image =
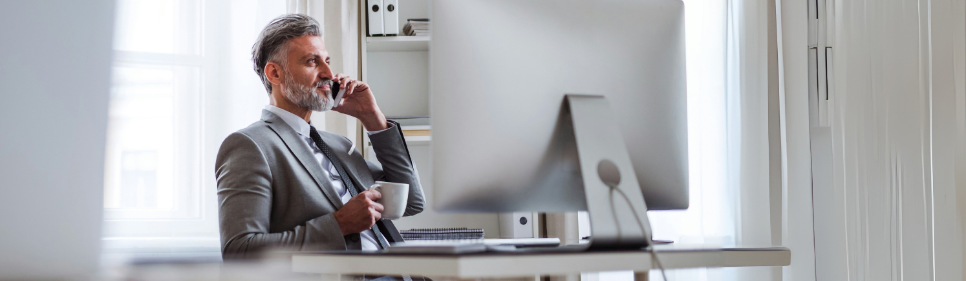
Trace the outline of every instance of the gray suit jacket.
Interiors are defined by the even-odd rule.
[[[263,109],[261,120],[228,136],[221,145],[216,160],[216,174],[222,254],[225,259],[255,257],[260,250],[276,248],[305,251],[340,250],[361,250],[359,234],[342,235],[333,214],[343,206],[339,196],[324,176],[321,166],[308,147],[293,129],[274,113]],[[341,162],[355,185],[367,188],[377,180],[410,184],[410,189],[406,217],[423,211],[424,197],[399,124],[393,123],[393,128],[370,136],[373,148],[381,165],[365,160],[357,150],[349,151],[353,143],[341,135],[320,131],[321,137]]]

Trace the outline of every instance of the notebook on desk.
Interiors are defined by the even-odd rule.
[[[464,227],[459,228],[428,228],[404,230],[399,232],[405,241],[422,240],[466,240],[468,239],[479,240],[484,238],[484,229],[471,229]]]

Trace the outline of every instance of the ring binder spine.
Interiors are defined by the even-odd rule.
[[[383,0],[384,10],[383,24],[384,28],[383,33],[384,31],[385,36],[397,36],[399,33],[399,0]]]
[[[369,36],[384,36],[383,15],[384,11],[383,4],[383,0],[367,0],[368,6],[368,26]]]

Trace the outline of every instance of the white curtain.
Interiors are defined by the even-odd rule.
[[[768,4],[767,0],[685,0],[686,10],[688,101],[689,167],[690,208],[683,211],[649,211],[655,239],[666,239],[682,244],[706,244],[716,246],[771,246],[769,192],[768,89],[767,26]],[[668,271],[668,278],[672,280],[775,280],[780,271],[770,268],[704,268]],[[662,277],[655,270],[649,278],[659,281]]]

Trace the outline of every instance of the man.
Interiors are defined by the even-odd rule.
[[[267,248],[284,248],[306,251],[333,250],[376,250],[388,247],[388,243],[400,238],[391,221],[380,221],[383,206],[376,202],[382,195],[374,190],[365,190],[377,180],[410,184],[406,217],[422,212],[424,199],[417,175],[398,124],[384,118],[368,85],[342,74],[333,74],[329,66],[330,59],[323,43],[319,23],[306,15],[286,15],[273,20],[261,33],[252,50],[255,69],[269,94],[270,102],[262,112],[261,120],[232,134],[224,140],[216,158],[216,173],[222,252],[225,259],[248,258]],[[380,165],[366,161],[347,138],[331,133],[317,131],[309,122],[312,111],[325,111],[330,109],[358,118],[367,130]],[[333,100],[331,93],[333,82],[346,90],[342,100]]]

